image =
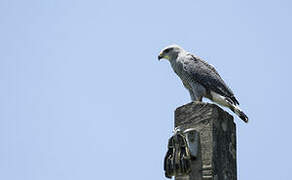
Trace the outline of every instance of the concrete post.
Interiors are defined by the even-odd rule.
[[[214,104],[198,102],[193,102],[177,108],[175,112],[175,127],[179,127],[182,131],[191,128],[198,132],[199,136],[198,151],[198,156],[194,159],[191,160],[191,173],[187,176],[176,176],[175,180],[237,180],[236,155],[236,126],[231,115],[226,112],[216,105]]]

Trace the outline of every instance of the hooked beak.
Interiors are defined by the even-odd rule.
[[[161,54],[159,54],[158,59],[159,60],[163,58],[163,55]]]

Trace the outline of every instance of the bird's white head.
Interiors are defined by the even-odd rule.
[[[166,59],[170,60],[175,59],[177,58],[178,54],[184,51],[184,49],[177,45],[171,45],[166,47],[159,53],[158,60],[162,59]]]

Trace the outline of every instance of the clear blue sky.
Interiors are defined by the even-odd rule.
[[[172,134],[174,109],[190,101],[189,96],[167,61],[158,62],[157,57],[159,51],[167,45],[175,43],[200,56],[215,66],[228,85],[232,88],[250,119],[250,124],[245,124],[236,117],[237,129],[238,176],[240,180],[252,179],[291,180],[292,162],[291,128],[292,54],[292,4],[289,0],[235,1],[227,0],[215,1],[203,0],[159,1],[151,0],[143,1],[125,0],[121,1],[67,0],[60,1],[30,0],[0,0],[0,86],[0,180],[71,180],[124,179],[137,180],[164,179],[163,160],[166,150],[167,140]]]

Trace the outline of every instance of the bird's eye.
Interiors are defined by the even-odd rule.
[[[168,53],[170,50],[171,49],[168,49],[164,50],[164,53]]]

